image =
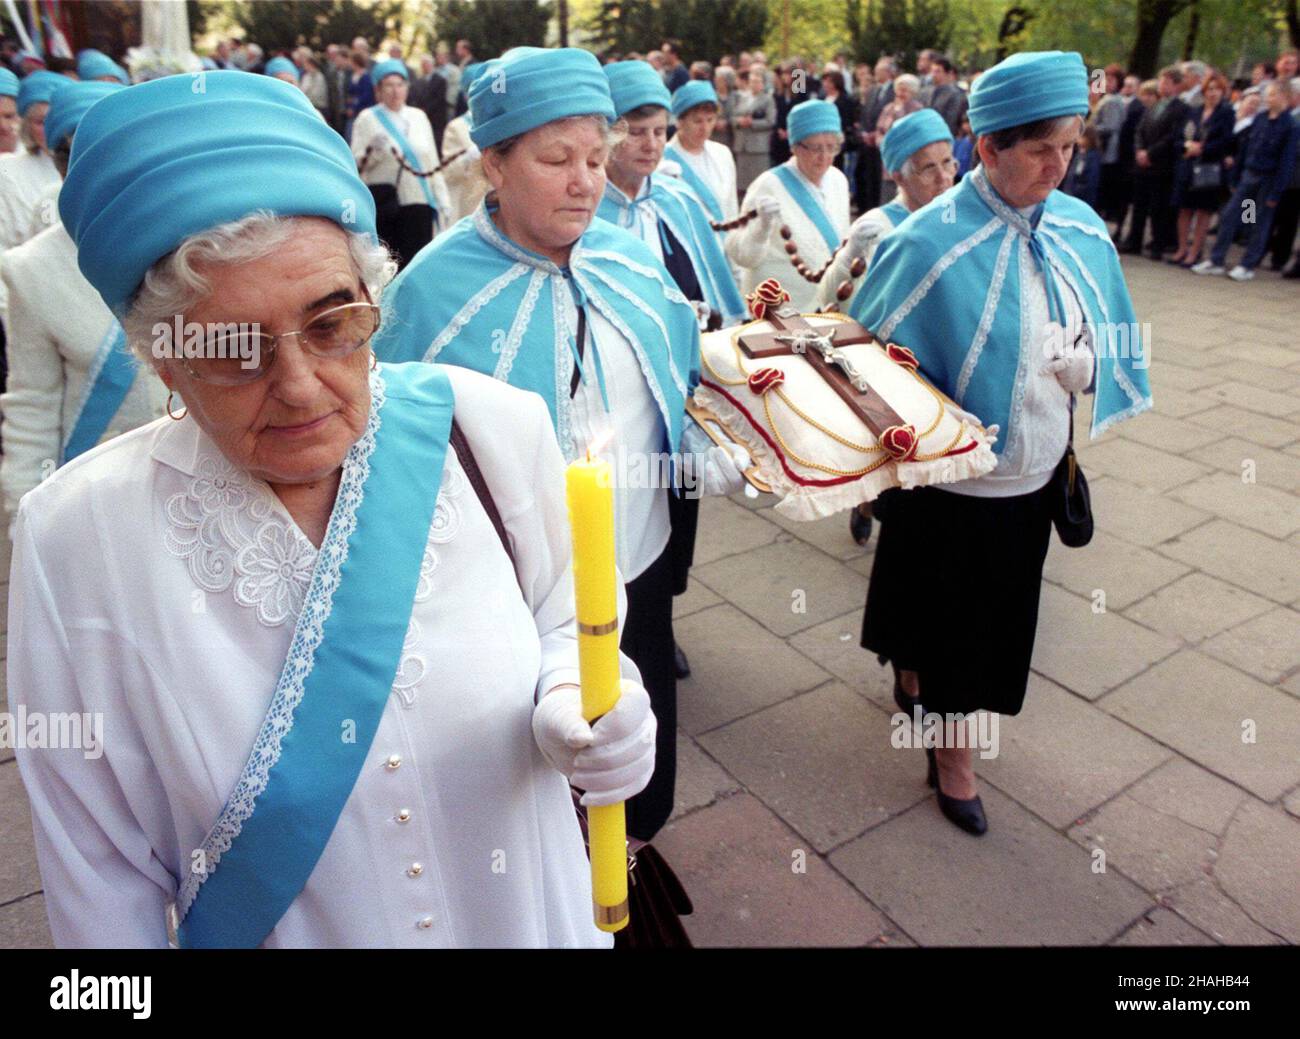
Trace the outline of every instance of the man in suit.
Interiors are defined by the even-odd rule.
[[[411,81],[407,103],[412,107],[418,108],[427,115],[433,131],[435,144],[440,148],[443,135],[448,121],[447,88],[447,81],[435,72],[434,58],[427,54],[420,57],[420,74]]]
[[[887,54],[877,59],[874,71],[874,84],[867,92],[860,111],[858,124],[862,145],[856,172],[854,188],[858,210],[864,213],[879,206],[882,198],[883,166],[879,144],[874,131],[881,112],[895,98],[893,82],[898,73],[897,62]]]
[[[349,53],[345,48],[337,44],[329,44],[326,49],[326,62],[323,72],[326,80],[329,102],[329,123],[341,136],[344,132],[347,121],[347,92],[351,69]]]
[[[1184,128],[1190,114],[1188,108],[1179,98],[1183,80],[1182,71],[1176,66],[1169,66],[1161,71],[1158,83],[1159,100],[1144,113],[1135,133],[1135,167],[1132,223],[1123,252],[1136,254],[1142,252],[1145,227],[1148,217],[1152,225],[1152,243],[1147,255],[1156,261],[1175,246],[1176,216],[1172,204],[1175,168],[1183,150]]]
[[[956,83],[957,75],[955,67],[949,58],[940,54],[932,60],[931,73],[933,86],[928,105],[939,113],[955,137],[960,131],[961,123],[968,106],[967,96]]]

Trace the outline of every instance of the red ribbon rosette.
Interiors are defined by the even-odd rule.
[[[919,363],[912,351],[908,348],[890,342],[885,349],[889,359],[902,366],[915,371],[919,370]]]
[[[762,320],[769,310],[776,310],[784,303],[790,301],[791,297],[776,278],[768,278],[759,284],[746,298],[750,310],[756,320]]]
[[[911,424],[900,426],[891,426],[884,430],[880,438],[880,444],[890,456],[894,462],[899,463],[910,461],[916,453],[918,446],[918,440],[915,429]]]
[[[755,371],[748,376],[748,387],[756,396],[762,396],[782,383],[785,378],[784,373],[779,369],[772,367],[765,367]]]

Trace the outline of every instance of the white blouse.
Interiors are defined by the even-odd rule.
[[[114,323],[111,312],[77,267],[76,246],[60,222],[0,257],[0,280],[10,295],[6,318],[8,382],[1,400],[4,452],[0,467],[0,484],[8,516],[16,517],[19,499],[52,472],[89,391],[88,378],[101,346]],[[166,398],[165,386],[151,372],[141,370],[102,438],[109,438],[162,416]]]
[[[0,156],[0,248],[9,249],[27,240],[41,225],[37,223],[35,209],[50,187],[58,189],[61,179],[50,155],[44,152],[33,153],[22,147],[18,152]]]
[[[375,148],[370,152],[362,178],[367,184],[397,185],[398,205],[424,205],[428,202],[418,177],[401,167],[391,151],[398,144],[391,139],[376,114],[377,105],[360,112],[353,123],[351,145],[355,157],[359,164],[373,142]],[[418,158],[420,168],[427,171],[435,168],[439,161],[431,126],[424,112],[405,104],[398,113],[386,108],[385,113],[406,138]],[[451,203],[443,176],[439,171],[428,180],[440,214],[449,214]],[[451,222],[450,218],[442,218],[438,229],[445,229]]]
[[[28,495],[19,512],[10,601],[9,693],[13,711],[99,712],[104,737],[92,751],[17,749],[30,801],[52,935],[60,946],[159,947],[166,943],[164,913],[243,771],[283,667],[317,554],[267,485],[233,468],[192,420],[159,420],[86,453]],[[610,946],[592,922],[590,872],[566,780],[545,762],[530,732],[535,691],[578,679],[563,465],[542,400],[472,372],[449,367],[458,417],[516,550],[517,575],[453,451],[449,449],[401,664],[364,769],[307,884],[263,944],[268,947]],[[354,508],[346,470],[337,508]],[[376,423],[372,423],[354,450],[364,458]],[[382,399],[382,368],[371,384]]]
[[[831,251],[816,226],[787,190],[774,170],[768,170],[755,179],[747,191],[741,207],[743,213],[755,209],[761,197],[775,198],[780,206],[779,222],[766,226],[758,218],[729,234],[726,243],[727,256],[742,270],[742,292],[747,294],[768,277],[777,279],[790,294],[793,305],[803,313],[817,309],[818,285],[805,280],[795,269],[779,232],[780,223],[789,226],[800,258],[813,270],[819,269],[830,257]],[[849,188],[844,174],[833,166],[827,170],[820,185],[813,185],[797,168],[796,160],[792,158],[786,164],[822,206],[841,240],[848,236],[850,223]]]
[[[688,153],[675,139],[666,146],[664,158],[690,166],[711,190],[722,209],[724,222],[735,219],[739,212],[737,200],[737,176],[734,156],[728,147],[716,141],[707,140],[701,153]]]

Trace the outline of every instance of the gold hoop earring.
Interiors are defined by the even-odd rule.
[[[188,409],[186,406],[179,415],[172,411],[172,402],[175,391],[169,391],[168,397],[166,403],[166,412],[169,418],[176,421],[184,420],[188,413]]]

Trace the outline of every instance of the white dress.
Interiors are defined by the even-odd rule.
[[[442,144],[442,154],[445,159],[455,156],[443,172],[450,200],[448,224],[452,223],[475,212],[488,191],[489,185],[479,169],[478,149],[472,147],[469,122],[467,116],[460,116],[450,121],[445,129]]]
[[[60,222],[0,257],[0,278],[9,295],[9,308],[6,317],[8,380],[0,405],[3,416],[3,459],[0,463],[0,484],[8,516],[16,516],[19,499],[52,472],[88,392],[87,379],[101,345],[115,322],[106,305],[78,269],[75,244]],[[141,371],[101,439],[107,439],[162,416],[166,398],[165,386],[151,372]]]
[[[267,485],[233,469],[193,421],[161,419],[86,453],[28,495],[20,509],[10,599],[9,696],[13,711],[102,712],[102,751],[17,749],[30,803],[52,935],[60,946],[161,947],[166,941],[164,912],[242,772],[284,663],[317,554]],[[566,780],[545,762],[530,732],[535,690],[578,680],[563,464],[543,401],[477,373],[449,367],[460,422],[516,549],[517,577],[456,456],[449,450],[401,665],[362,773],[307,884],[265,941],[266,947],[608,947],[613,941],[592,924],[590,872]],[[336,511],[358,505],[346,468]],[[375,425],[373,408],[370,428],[354,449],[364,459]],[[382,366],[371,386],[382,397]]]
[[[766,234],[762,220],[755,219],[728,235],[726,249],[729,259],[741,269],[742,292],[747,294],[768,277],[777,279],[789,293],[794,306],[804,313],[816,309],[819,286],[806,280],[795,270],[779,232],[780,224],[789,225],[800,258],[815,272],[830,258],[831,252],[816,226],[787,190],[774,169],[759,175],[747,191],[741,207],[743,213],[755,209],[761,197],[775,198],[780,205],[779,221],[767,226]],[[850,212],[848,184],[844,174],[833,166],[827,169],[820,185],[813,185],[798,169],[793,157],[785,164],[821,204],[841,241],[848,236]]]
[[[712,140],[705,141],[703,153],[689,154],[675,138],[666,145],[664,158],[690,167],[708,187],[722,209],[724,222],[735,219],[739,212],[738,206],[737,175],[734,155],[727,146]]]
[[[359,113],[353,123],[351,145],[355,157],[359,163],[373,142],[376,146],[370,153],[362,178],[366,184],[396,184],[398,205],[427,205],[428,201],[418,177],[401,168],[391,149],[398,146],[389,136],[375,113],[379,106],[372,106]],[[427,171],[436,168],[439,161],[431,126],[424,112],[405,104],[398,113],[386,108],[385,113],[405,136],[418,158],[420,168]],[[449,214],[451,203],[442,173],[436,173],[428,180],[440,214]],[[437,230],[443,230],[454,221],[440,217]]]

